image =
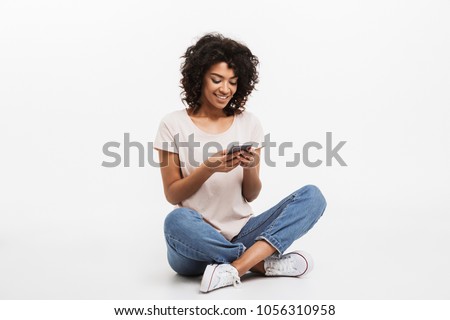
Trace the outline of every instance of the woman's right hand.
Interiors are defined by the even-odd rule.
[[[219,172],[228,172],[240,165],[240,160],[238,156],[240,152],[240,150],[232,154],[227,154],[228,150],[223,150],[214,154],[210,157],[203,163],[212,173]]]
[[[182,177],[181,166],[178,153],[172,153],[167,151],[159,150],[159,154],[161,166],[160,165],[164,188],[164,192],[167,200],[174,205],[179,204],[183,201],[191,196],[200,189],[204,182],[216,172],[229,172],[238,166],[241,162],[238,156],[239,151],[231,155],[226,155],[227,151],[221,151],[213,155],[203,162],[200,167],[196,169],[186,177]]]

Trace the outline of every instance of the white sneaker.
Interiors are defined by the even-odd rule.
[[[200,291],[205,293],[219,288],[232,285],[236,286],[240,284],[240,278],[238,272],[236,268],[229,264],[211,264],[206,267],[201,283]]]
[[[304,275],[312,270],[313,265],[313,261],[310,255],[302,251],[295,251],[282,255],[281,257],[271,256],[265,259],[264,263],[264,267],[266,271],[265,276],[287,276],[298,277]]]

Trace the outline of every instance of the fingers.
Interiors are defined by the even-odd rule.
[[[209,159],[208,163],[213,167],[215,172],[228,172],[232,170],[238,166],[247,167],[252,167],[256,165],[258,161],[256,152],[254,147],[251,147],[250,149],[237,151],[229,155],[227,150],[222,150],[218,152]]]
[[[227,161],[233,159],[238,158],[240,152],[238,151],[236,152],[235,152],[231,154],[226,154],[225,156]]]
[[[227,154],[227,150],[221,150],[212,155],[212,157],[219,157],[223,156]]]
[[[236,167],[241,163],[239,156],[237,152],[236,154],[230,155],[229,159],[227,160],[225,165],[227,169],[228,168],[232,169]]]
[[[231,154],[227,155],[229,154],[218,155],[210,157],[206,163],[207,166],[214,169],[214,171],[219,172],[226,172],[230,171],[235,168],[240,164],[240,160],[238,154],[240,153],[238,152]]]
[[[259,161],[258,156],[255,151],[255,148],[251,148],[245,151],[241,151],[241,153],[239,157],[241,161],[241,166],[244,167],[252,167],[256,165]]]

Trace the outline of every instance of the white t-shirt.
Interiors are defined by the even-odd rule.
[[[161,121],[154,142],[154,148],[179,154],[182,174],[185,178],[211,155],[221,150],[227,149],[232,144],[243,144],[249,142],[253,143],[255,148],[263,147],[264,133],[260,121],[252,112],[245,111],[240,114],[234,115],[233,123],[225,132],[217,134],[208,133],[197,127],[188,114],[186,108],[168,113]],[[191,196],[175,207],[187,207],[195,210],[201,214],[203,218],[227,239],[230,240],[236,236],[254,212],[242,194],[243,167],[239,166],[227,173],[216,172]]]

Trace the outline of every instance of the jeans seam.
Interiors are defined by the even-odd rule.
[[[197,250],[191,246],[167,233],[165,233],[166,237],[173,241],[178,243],[193,251],[201,254],[205,256],[210,257],[213,261],[222,263],[226,263],[229,262],[222,258],[214,257],[211,255],[207,254],[202,251]],[[245,250],[245,246],[241,243],[237,243],[239,247],[238,248],[238,254],[237,258],[238,258],[243,254]],[[183,254],[179,252],[174,248],[170,245],[169,241],[166,241],[172,248],[174,250],[179,254],[183,256],[188,259],[195,260],[193,258],[187,257]],[[200,260],[196,260],[197,261],[202,261]]]
[[[273,215],[277,213],[280,208],[277,208],[274,212],[263,221],[261,222],[256,226],[255,226],[247,231],[246,233],[241,235],[239,233],[238,236],[232,240],[237,240],[246,236],[252,232],[257,229],[273,216]],[[291,200],[295,197],[294,194],[283,202],[279,204],[279,207],[281,207],[287,202]],[[281,210],[284,211],[285,207]],[[282,212],[281,211],[279,215],[281,215]],[[272,225],[271,223],[270,227]]]
[[[175,238],[171,235],[166,233],[166,237],[170,238],[170,240],[174,241],[178,243],[179,243],[187,248],[188,248],[193,251],[194,251],[203,255],[207,255],[204,252],[197,250],[196,249],[192,247],[180,240],[176,238]],[[174,250],[179,254],[185,257],[186,258],[194,260],[196,260],[188,257],[187,257],[181,253],[176,250],[173,246],[171,246],[173,250]],[[167,242],[169,245],[171,244],[167,241]]]
[[[271,241],[275,241],[277,244],[277,246],[274,246],[281,254],[281,252],[277,247],[281,246],[280,245],[280,242],[275,239],[272,235],[269,235],[270,231],[273,229],[275,221],[283,214],[283,212],[287,210],[289,204],[287,204],[281,211],[278,215],[278,216],[261,234],[255,239],[257,239],[260,237],[264,237],[264,233],[265,234],[271,239],[274,239],[270,241],[267,241],[273,246],[272,244]],[[293,199],[296,197],[292,196],[292,200]]]

